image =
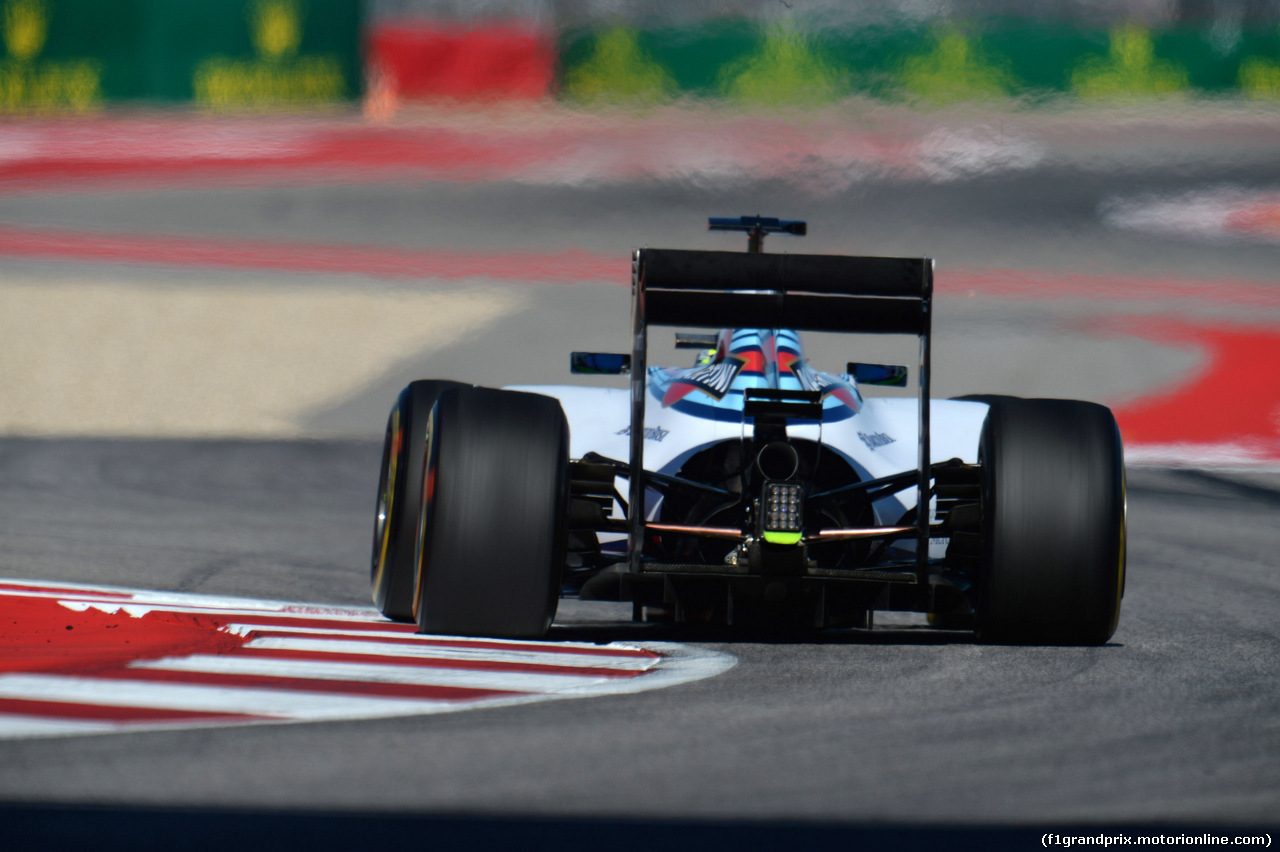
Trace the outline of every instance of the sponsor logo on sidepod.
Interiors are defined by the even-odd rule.
[[[644,438],[651,441],[662,442],[666,436],[670,434],[670,430],[665,429],[659,426],[653,427],[644,427]],[[629,424],[615,433],[615,435],[622,436],[629,436],[631,433],[631,428]]]
[[[874,451],[878,448],[883,447],[896,442],[896,439],[882,432],[871,433],[857,432],[858,436],[870,450]]]

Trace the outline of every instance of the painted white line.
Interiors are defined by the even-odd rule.
[[[26,738],[106,733],[118,730],[118,726],[103,722],[91,722],[14,714],[0,715],[0,738]]]
[[[736,666],[737,658],[729,654],[676,643],[660,642],[641,642],[635,644],[647,650],[663,655],[663,662],[659,669],[640,678],[620,679],[610,679],[608,692],[612,694],[631,694],[658,688],[663,688],[717,676]]]
[[[1265,449],[1238,443],[1220,442],[1216,443],[1190,443],[1129,445],[1125,447],[1125,464],[1134,466],[1216,468],[1259,470],[1275,469],[1280,463],[1280,458]]]
[[[523,651],[501,651],[494,649],[387,643],[368,641],[314,639],[285,637],[264,637],[251,640],[244,648],[252,650],[273,650],[306,653],[399,657],[423,660],[455,660],[465,662],[501,663],[534,666],[579,667],[634,672],[647,671],[658,663],[658,658],[616,657]]]
[[[348,622],[386,623],[375,611],[351,610],[318,611],[236,607],[184,605],[147,600],[130,602],[111,598],[91,599],[77,596],[73,599],[66,593],[42,596],[58,599],[59,604],[73,611],[82,612],[92,609],[108,614],[122,613],[139,618],[153,612],[250,617],[262,617],[274,619],[325,620]]]
[[[350,696],[331,693],[165,683],[45,674],[13,674],[0,676],[0,697],[117,707],[142,707],[193,712],[224,713],[311,720],[348,717],[353,714],[378,716],[411,714],[430,710],[447,702],[437,700]]]
[[[129,668],[152,670],[192,672],[222,675],[310,679],[320,681],[339,681],[494,690],[538,694],[554,694],[572,691],[587,685],[601,685],[617,679],[565,674],[549,674],[387,664],[371,664],[196,654],[185,657],[173,657],[151,661],[136,661]],[[320,684],[316,684],[317,691],[325,688]]]
[[[63,598],[127,606],[134,603],[175,607],[179,612],[188,607],[192,612],[215,612],[224,613],[241,611],[249,615],[277,615],[306,618],[344,618],[354,620],[370,620],[377,615],[376,610],[338,607],[280,601],[159,591],[147,591],[111,586],[96,586],[71,582],[47,583],[23,579],[8,579],[0,582],[0,594],[6,594],[42,598]]]
[[[347,629],[324,627],[310,627],[287,624],[247,623],[232,623],[221,628],[226,632],[242,636],[261,636],[282,634],[319,635],[330,637],[354,637],[373,639],[381,638],[398,642],[423,641],[446,643],[451,646],[480,645],[540,646],[548,653],[599,655],[603,657],[632,657],[649,660],[654,655],[640,648],[620,643],[603,644],[586,642],[479,638],[415,633],[411,629],[381,630],[377,628],[387,626],[383,620],[366,628]]]

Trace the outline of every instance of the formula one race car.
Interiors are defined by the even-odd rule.
[[[747,231],[749,252],[638,249],[633,256],[633,344],[630,354],[572,353],[572,372],[630,374],[630,389],[559,386],[492,389],[439,380],[417,380],[404,389],[390,412],[379,483],[372,561],[373,600],[388,618],[417,622],[422,632],[534,638],[548,630],[561,596],[632,602],[634,619],[725,624],[868,628],[877,609],[925,613],[936,628],[974,630],[981,642],[1103,644],[1116,630],[1125,576],[1125,490],[1122,444],[1110,410],[1084,401],[995,397],[930,400],[932,260],[762,253],[766,233],[805,234],[805,222],[745,217],[711,220],[711,229]],[[805,359],[798,331],[916,335],[920,341],[919,398],[863,396],[870,387],[907,384],[906,367],[852,362],[840,373],[817,372]],[[676,333],[677,346],[697,350],[696,363],[687,369],[647,366],[648,333],[654,325],[714,329],[713,333]]]

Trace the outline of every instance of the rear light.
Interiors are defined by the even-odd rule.
[[[764,485],[762,515],[763,538],[768,542],[779,544],[794,544],[800,542],[803,516],[802,487],[799,483],[768,481]]]

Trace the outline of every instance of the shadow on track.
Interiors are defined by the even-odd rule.
[[[621,623],[620,624],[556,625],[547,634],[546,641],[567,641],[606,644],[612,642],[663,642],[728,645],[743,644],[796,645],[905,646],[937,646],[991,644],[978,642],[971,630],[943,630],[922,626],[898,626],[868,630],[811,630],[719,627],[691,625],[643,624]],[[1123,643],[1112,641],[1097,647],[1123,647]]]
[[[799,628],[731,627],[705,625],[619,622],[615,623],[599,622],[555,624],[546,636],[549,641],[570,641],[604,643],[619,641],[637,641],[733,644],[743,643],[785,645],[809,644],[840,645],[931,645],[973,644],[975,635],[969,630],[941,630],[920,626],[897,626],[867,630],[841,629],[820,630]]]
[[[898,852],[945,849],[955,852],[1030,849],[1041,845],[1046,827],[922,825],[835,822],[538,817],[437,814],[371,814],[284,810],[0,804],[0,821],[8,848],[130,850],[146,845],[198,850],[277,851],[430,849],[434,852],[519,849],[523,852],[574,849],[701,852],[795,849],[892,849]],[[1075,824],[1046,829],[1081,836],[1226,834],[1223,826]],[[1266,832],[1232,825],[1229,833],[1259,835]]]
[[[1232,503],[1255,504],[1261,508],[1271,508],[1280,507],[1280,488],[1257,484],[1228,473],[1202,469],[1189,468],[1160,471],[1144,471],[1142,479],[1135,484],[1132,476],[1128,494],[1146,497],[1170,498],[1177,502],[1190,503],[1207,500],[1220,502],[1227,501]]]

